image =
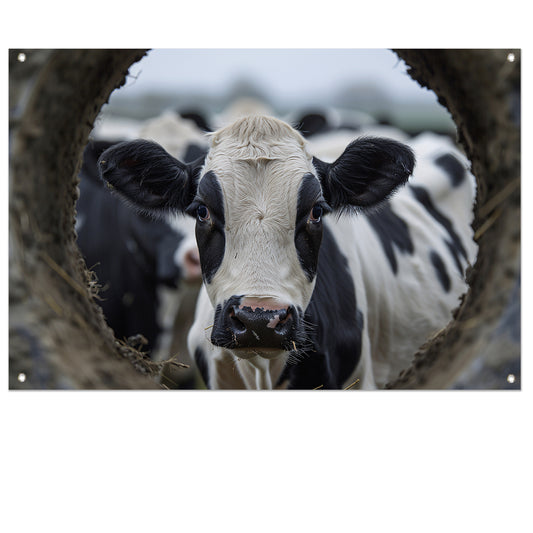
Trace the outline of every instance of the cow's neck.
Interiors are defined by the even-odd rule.
[[[238,365],[239,370],[246,384],[247,388],[259,390],[272,390],[277,383],[285,366],[287,357],[284,351],[279,357],[272,359],[265,359],[257,356],[247,360],[239,360]]]

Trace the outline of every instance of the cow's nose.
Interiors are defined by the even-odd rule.
[[[197,247],[192,247],[185,253],[183,261],[184,269],[184,277],[187,282],[201,281],[201,269],[199,253]]]
[[[293,337],[295,322],[295,311],[292,306],[276,308],[253,307],[245,304],[230,305],[227,309],[226,324],[230,331],[235,348],[264,348],[287,349]]]

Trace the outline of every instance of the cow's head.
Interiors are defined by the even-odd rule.
[[[99,162],[102,178],[137,208],[153,213],[184,212],[196,218],[196,233],[204,282],[215,311],[215,319],[211,333],[211,343],[236,351],[241,358],[259,355],[268,358],[297,347],[302,329],[303,314],[310,301],[316,277],[324,216],[333,211],[365,209],[380,203],[409,178],[414,166],[414,156],[408,147],[388,139],[362,138],[352,142],[334,163],[325,163],[309,154],[303,137],[286,123],[269,117],[256,116],[243,118],[211,135],[211,147],[205,159],[188,164],[178,161],[157,144],[141,140],[118,144],[104,153]]]

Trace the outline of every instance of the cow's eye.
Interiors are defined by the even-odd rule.
[[[309,217],[309,221],[313,223],[317,223],[321,221],[321,218],[323,214],[323,209],[320,205],[316,205],[311,209]]]
[[[210,218],[210,213],[208,208],[204,205],[199,205],[197,209],[197,216],[200,221],[205,222],[209,220]]]

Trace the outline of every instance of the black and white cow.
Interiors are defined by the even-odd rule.
[[[289,113],[283,120],[294,124],[296,129],[307,139],[316,135],[323,135],[341,130],[345,130],[357,132],[364,128],[377,124],[376,120],[372,116],[360,111],[351,110],[336,108],[318,108],[297,112]]]
[[[465,289],[464,272],[475,253],[470,225],[474,188],[464,160],[453,146],[421,139],[419,151],[392,139],[363,137],[351,142],[332,163],[322,160],[295,129],[276,118],[250,115],[210,135],[210,149],[205,159],[188,165],[169,155],[161,146],[144,140],[122,143],[104,152],[99,162],[101,177],[137,208],[161,215],[183,211],[196,218],[196,233],[204,282],[189,339],[189,347],[209,388],[341,388],[360,378],[362,389],[380,387],[408,365],[416,348],[451,319],[451,313]],[[414,174],[415,150],[419,162]],[[411,184],[404,186],[412,173]]]

